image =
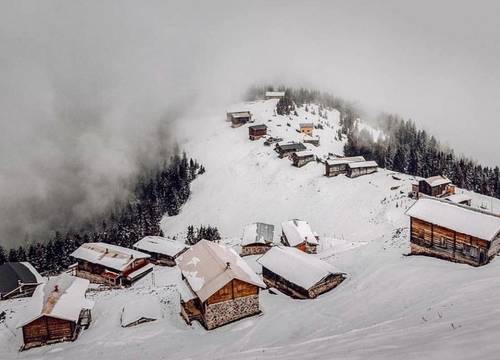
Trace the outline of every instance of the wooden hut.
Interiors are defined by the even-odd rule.
[[[307,144],[311,144],[317,147],[320,145],[320,137],[317,135],[313,136],[305,135],[303,137],[303,143]]]
[[[252,118],[252,115],[250,111],[238,111],[234,112],[227,112],[226,117],[227,115],[227,121],[231,122],[231,126],[235,128],[243,125],[249,122],[251,122]]]
[[[440,197],[438,198],[449,196],[455,194],[455,187],[449,179],[443,176],[439,175],[420,180],[416,186],[413,186],[413,195],[417,198],[419,198],[421,194],[434,197]]]
[[[285,92],[283,91],[267,91],[265,94],[265,98],[266,100],[273,99],[280,99],[284,97],[285,96]]]
[[[91,321],[91,310],[94,305],[93,301],[86,299],[85,294],[89,285],[89,280],[74,277],[64,273],[63,274],[49,279],[46,283],[39,286],[35,291],[28,308],[18,326],[18,328],[22,328],[23,338],[23,350],[38,346],[64,341],[74,341],[78,336],[81,330],[88,327]]]
[[[25,297],[30,297],[38,286],[43,282],[43,278],[31,264],[27,262],[8,262],[0,265],[0,300]]]
[[[470,195],[464,194],[454,194],[444,198],[445,200],[458,204],[470,206],[472,205],[472,198]]]
[[[349,157],[329,159],[325,161],[325,176],[330,177],[336,176],[342,174],[347,174],[348,168],[348,164],[354,162],[364,162],[365,160],[363,156],[356,156],[354,157]]]
[[[317,247],[319,244],[319,239],[318,235],[313,232],[308,222],[302,220],[294,219],[282,223],[282,232],[281,241],[283,245],[296,248],[307,253],[311,253],[313,254],[317,253]]]
[[[264,281],[268,287],[275,288],[287,295],[300,299],[312,299],[338,286],[345,278],[345,274],[339,271],[333,266],[319,259],[314,256],[303,252],[295,248],[285,247],[274,247],[256,261],[262,265],[262,273]]]
[[[300,133],[310,136],[313,136],[314,124],[312,123],[300,123],[299,126]]]
[[[159,236],[147,236],[134,244],[133,248],[146,254],[150,255],[150,261],[155,264],[172,267],[176,265],[175,259],[189,247],[186,244]]]
[[[276,144],[275,149],[281,159],[282,158],[287,157],[295,152],[307,150],[307,149],[304,144],[295,142],[281,142]]]
[[[253,272],[247,263],[238,256],[234,250],[206,240],[201,240],[180,256],[177,261],[184,281],[179,288],[181,299],[181,315],[189,325],[194,320],[199,321],[205,328],[209,330],[240,319],[260,313],[259,298],[259,290],[266,287],[261,279]]]
[[[263,254],[270,249],[273,243],[274,233],[274,225],[262,223],[258,222],[245,226],[242,238],[241,245],[241,256],[255,255],[259,254]]]
[[[249,139],[253,141],[253,140],[257,140],[261,138],[262,137],[267,135],[267,127],[265,124],[262,124],[258,125],[253,125],[249,127]]]
[[[149,261],[150,255],[135,250],[101,242],[102,243],[84,243],[70,255],[77,260],[76,272],[76,276],[90,280],[93,283],[113,285],[129,285],[141,278],[153,270],[153,266]]]
[[[301,167],[305,165],[310,162],[315,160],[315,154],[308,150],[304,150],[302,151],[294,152],[291,157],[292,157],[293,165],[297,167]]]
[[[347,176],[351,178],[359,177],[360,176],[369,174],[374,173],[378,171],[378,164],[374,161],[362,161],[360,162],[352,162],[348,164],[347,165]]]
[[[500,249],[500,216],[466,206],[460,205],[444,200],[429,198],[420,198],[406,213],[410,218],[410,227],[411,233],[410,237],[411,253],[415,254],[432,256],[452,261],[478,266],[488,263],[497,253]]]

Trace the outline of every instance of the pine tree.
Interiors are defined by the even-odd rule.
[[[0,265],[4,264],[7,260],[7,258],[6,253],[4,248],[0,245]]]

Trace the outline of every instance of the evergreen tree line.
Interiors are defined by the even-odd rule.
[[[201,226],[195,229],[193,225],[189,225],[187,229],[186,242],[189,245],[193,245],[203,239],[207,240],[212,241],[220,240],[221,238],[218,228],[214,226],[205,226],[201,225]]]
[[[77,231],[71,229],[63,233],[57,230],[50,239],[12,249],[7,253],[5,249],[0,246],[0,265],[7,261],[29,261],[40,273],[56,273],[65,269],[73,262],[69,255],[82,244],[88,242],[105,242],[130,248],[135,242],[148,235],[161,235],[160,220],[165,213],[171,216],[178,214],[182,206],[188,199],[190,195],[190,182],[205,171],[204,167],[184,154],[174,156],[158,170],[138,180],[134,190],[131,200],[115,209],[95,223]]]
[[[378,120],[380,129],[385,133],[383,139],[374,139],[372,135],[364,129],[360,131],[356,125],[346,132],[347,140],[344,150],[346,156],[361,155],[370,160],[376,160],[380,167],[421,177],[427,177],[437,175],[444,175],[459,187],[493,197],[500,198],[500,171],[498,165],[494,168],[480,165],[472,159],[461,156],[456,156],[453,150],[442,145],[434,136],[430,135],[424,130],[417,129],[412,120],[405,120],[396,115],[388,114],[382,114]]]

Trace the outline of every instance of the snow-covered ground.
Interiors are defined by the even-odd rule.
[[[323,165],[313,162],[300,169],[292,166],[288,159],[279,159],[271,147],[263,146],[263,140],[249,142],[247,126],[236,129],[230,127],[223,112],[214,110],[215,115],[182,122],[176,132],[182,139],[181,148],[204,165],[208,171],[192,184],[192,196],[178,216],[163,219],[162,225],[165,235],[181,240],[188,225],[217,225],[226,243],[236,245],[246,224],[258,221],[275,224],[275,236],[279,237],[281,222],[293,218],[306,219],[321,238],[319,256],[349,275],[338,288],[313,300],[293,300],[281,294],[261,293],[262,315],[246,319],[208,332],[196,323],[190,327],[180,317],[176,285],[180,277],[178,269],[155,267],[155,271],[129,289],[91,293],[89,297],[96,301],[91,326],[73,343],[63,343],[18,353],[22,335],[15,327],[17,316],[27,304],[27,299],[0,302],[0,311],[7,310],[7,320],[0,324],[0,359],[184,359],[496,359],[500,358],[500,344],[496,340],[500,333],[500,285],[500,258],[480,269],[425,257],[408,257],[408,219],[403,213],[413,202],[405,196],[411,187],[412,177],[398,174],[399,180],[394,179],[392,172],[381,170],[375,174],[352,179],[341,176],[326,179]],[[275,100],[240,105],[254,112],[256,124],[267,123],[272,135],[290,139],[301,139],[296,130],[300,122],[318,122],[318,117],[299,109],[299,118],[273,116]],[[162,319],[127,329],[120,326],[120,316],[123,305],[143,296],[158,296],[162,305]],[[342,153],[343,141],[335,140],[338,124],[338,113],[330,111],[323,130],[315,130],[321,137],[321,147],[307,146],[317,154]],[[488,205],[500,210],[500,201],[473,194],[473,206]],[[253,269],[260,272],[256,256],[245,258]]]

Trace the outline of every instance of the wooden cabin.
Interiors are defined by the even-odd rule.
[[[472,206],[472,197],[468,195],[464,194],[454,194],[444,198],[444,200],[446,200],[454,203],[468,206]]]
[[[278,154],[280,158],[288,157],[289,156],[295,152],[307,150],[307,149],[304,144],[295,142],[281,142],[276,144],[275,149],[275,150]]]
[[[300,133],[310,136],[313,136],[314,124],[312,123],[300,123],[299,126]]]
[[[329,159],[325,162],[325,176],[330,177],[336,176],[342,174],[347,174],[348,170],[348,164],[354,162],[363,162],[365,161],[364,157],[360,156],[353,157],[349,157]]]
[[[147,236],[134,244],[133,248],[150,256],[149,260],[153,263],[159,265],[172,267],[176,265],[175,259],[181,254],[189,248],[186,244],[159,236]]]
[[[314,161],[316,157],[315,158],[315,154],[308,150],[304,150],[302,151],[294,152],[291,157],[293,162],[293,165],[297,167],[301,167],[307,164],[312,161]]]
[[[155,321],[161,317],[161,308],[159,300],[156,296],[144,296],[132,301],[128,301],[124,306],[122,310],[121,319],[121,327],[130,327],[138,325],[143,323]]]
[[[317,147],[320,145],[320,137],[317,135],[313,136],[305,135],[303,137],[303,143],[307,144],[311,144]]]
[[[347,165],[347,173],[346,175],[351,178],[353,178],[369,174],[374,173],[378,171],[378,164],[374,161],[361,161],[359,162],[352,162],[348,164]]]
[[[23,345],[22,350],[44,345],[65,341],[75,341],[82,329],[86,329],[90,325],[91,319],[91,310],[94,305],[93,301],[86,299],[85,294],[89,285],[89,280],[74,277],[64,273],[58,276],[50,278],[46,283],[41,285],[35,290],[27,311],[22,314],[23,318],[17,327],[22,329],[23,339]]]
[[[231,122],[231,126],[234,128],[239,127],[247,123],[251,122],[252,118],[252,115],[250,111],[240,111],[236,112],[227,112],[226,117],[227,115],[227,121]]]
[[[262,273],[265,284],[269,287],[275,288],[285,294],[293,298],[302,299],[313,299],[320,295],[333,289],[345,280],[345,274],[339,271],[332,265],[312,255],[303,252],[295,248],[277,246],[273,248],[257,260],[262,266]]]
[[[410,218],[410,225],[411,233],[410,238],[411,254],[426,255],[461,263],[478,266],[488,263],[500,250],[500,215],[487,212],[443,200],[432,198],[420,198],[406,213]]]
[[[42,277],[34,267],[29,262],[8,262],[0,265],[0,300],[2,300],[32,296],[36,288],[44,281]]]
[[[257,140],[261,138],[262,137],[267,135],[267,127],[265,124],[262,124],[258,125],[253,125],[249,127],[249,139],[253,141],[253,140]]]
[[[296,248],[304,252],[308,253],[313,254],[317,253],[317,247],[319,244],[319,238],[317,234],[313,232],[308,222],[302,220],[294,219],[282,223],[282,232],[281,241],[283,245]]]
[[[258,222],[245,226],[242,238],[241,245],[241,251],[240,255],[243,256],[263,254],[271,248],[273,244],[274,234],[274,225],[262,223]]]
[[[420,180],[417,184],[413,184],[412,188],[413,196],[418,199],[422,193],[423,194],[429,196],[441,198],[455,194],[455,187],[449,179],[443,176],[439,175]]]
[[[265,98],[266,100],[273,99],[278,99],[278,100],[284,97],[285,96],[285,92],[283,91],[267,91],[265,94]]]
[[[76,276],[90,280],[93,283],[115,286],[129,285],[143,277],[153,270],[153,265],[149,262],[150,255],[135,250],[101,242],[99,243],[84,243],[70,255],[77,260],[76,272]]]
[[[177,261],[182,274],[183,283],[179,288],[181,299],[181,315],[189,325],[194,320],[198,321],[208,330],[213,329],[234,321],[260,313],[259,296],[259,290],[266,287],[261,279],[251,269],[247,263],[239,257],[233,249],[205,240],[201,240],[180,256]]]

